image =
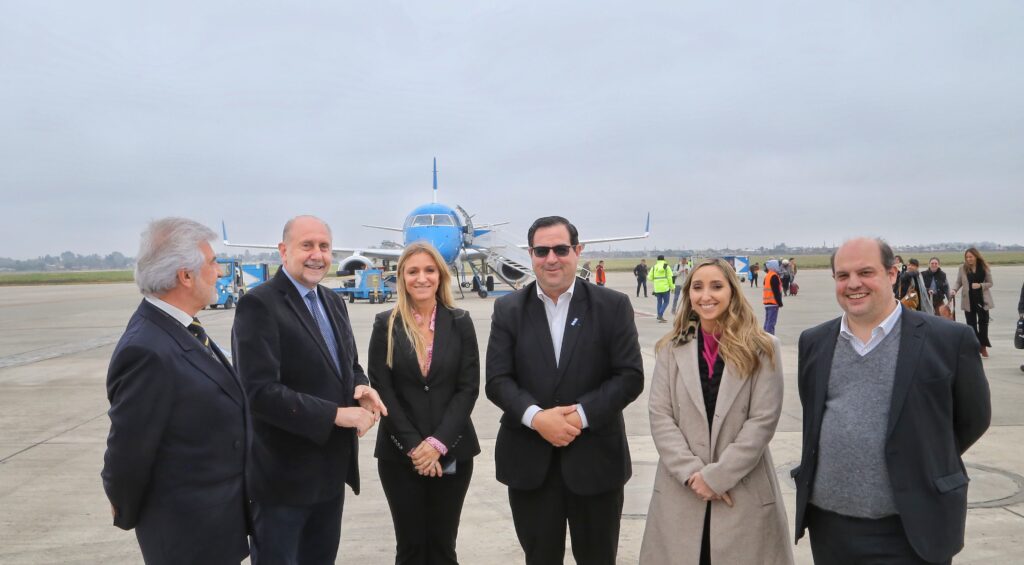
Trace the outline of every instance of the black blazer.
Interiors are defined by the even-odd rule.
[[[470,416],[479,393],[480,376],[477,337],[471,318],[465,310],[450,310],[439,304],[436,312],[433,357],[427,377],[423,378],[415,352],[403,329],[400,316],[395,320],[394,335],[393,368],[387,366],[387,329],[390,310],[377,314],[369,347],[368,369],[371,382],[390,413],[380,421],[374,456],[383,459],[397,461],[410,461],[407,453],[431,435],[449,448],[444,460],[468,460],[481,452]]]
[[[963,547],[967,500],[967,475],[961,456],[989,427],[991,415],[989,387],[981,364],[978,341],[970,327],[904,308],[900,318],[901,337],[887,431],[885,458],[896,504],[910,545],[926,561],[947,561]],[[835,319],[803,332],[799,341],[798,382],[803,411],[803,440],[801,464],[793,473],[797,488],[796,540],[804,534],[806,509],[816,470],[818,444],[833,356],[841,320]]]
[[[561,448],[561,471],[568,489],[580,495],[600,494],[621,487],[631,477],[631,464],[622,410],[643,391],[644,380],[642,360],[632,307],[627,296],[611,289],[595,286],[577,277],[566,322],[559,367],[555,365],[554,351],[543,303],[537,297],[537,282],[495,301],[486,365],[486,396],[503,410],[495,448],[497,480],[513,488],[527,490],[537,488],[542,484],[555,448],[521,421],[526,408],[534,404],[544,409],[560,405],[582,404],[590,426],[568,446]]]
[[[106,493],[115,509],[114,525],[126,530],[134,528],[146,563],[212,563],[239,562],[248,554],[246,497],[244,485],[247,438],[250,430],[247,402],[240,383],[224,358],[215,359],[181,323],[143,299],[130,321],[111,358],[107,378],[111,425],[101,475]]]
[[[335,292],[321,285],[318,294],[334,330],[341,369],[336,367],[306,302],[281,269],[270,281],[248,292],[238,302],[232,331],[235,364],[249,397],[254,421],[254,436],[250,482],[253,501],[270,504],[307,505],[328,500],[340,495],[346,481],[358,495],[357,438],[355,429],[335,427],[336,408],[358,405],[353,399],[354,387],[369,382],[359,363],[345,303]]]

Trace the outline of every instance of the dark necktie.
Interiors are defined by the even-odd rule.
[[[189,324],[188,329],[207,349],[210,349],[210,340],[198,318],[193,317],[193,321]]]
[[[321,334],[330,353],[336,367],[340,370],[340,366],[337,348],[337,343],[330,324],[318,304],[316,292],[311,289],[305,296],[309,308],[318,325]]]
[[[198,319],[194,317],[192,322],[189,324],[188,329],[190,333],[195,336],[204,347],[204,351],[220,363],[224,363],[213,348],[213,342],[206,333],[205,330]]]

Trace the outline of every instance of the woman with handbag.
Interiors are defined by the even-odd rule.
[[[929,268],[922,273],[923,281],[929,297],[932,302],[935,313],[940,316],[949,292],[949,286],[946,274],[940,267],[940,261],[938,257],[932,257],[929,261]]]
[[[734,269],[722,259],[704,259],[693,270],[684,284],[681,310],[671,331],[658,342],[649,402],[650,424],[659,459],[639,560],[645,565],[678,564],[792,564],[793,557],[784,505],[768,444],[776,428],[782,409],[783,377],[779,340],[761,329],[743,293]]]
[[[391,511],[396,536],[396,564],[457,564],[455,545],[461,513],[473,469],[473,457],[481,452],[470,416],[479,392],[479,352],[473,323],[467,312],[454,308],[449,270],[440,254],[428,243],[411,243],[400,256],[397,268],[397,307],[376,315],[368,355],[369,379],[390,412],[381,421],[375,451],[381,483]]]
[[[988,338],[989,312],[994,306],[990,289],[993,284],[990,268],[976,248],[972,247],[965,250],[965,262],[959,269],[956,281],[950,292],[950,297],[954,296],[957,292],[961,292],[960,307],[965,313],[966,320],[975,332],[980,345],[980,353],[983,358],[988,358],[987,348],[992,346]]]

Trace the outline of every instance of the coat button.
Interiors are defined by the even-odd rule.
[[[241,443],[239,440],[235,440],[233,444],[234,449],[240,449],[241,445]]]
[[[423,389],[425,392],[429,392],[430,388],[429,385],[424,385]]]

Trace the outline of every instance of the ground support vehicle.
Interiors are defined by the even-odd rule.
[[[357,300],[368,300],[370,304],[379,303],[384,303],[391,299],[395,289],[380,269],[366,269],[364,270],[356,270],[354,279],[350,281],[351,285],[333,289],[336,293],[348,298],[349,302],[353,303]]]

